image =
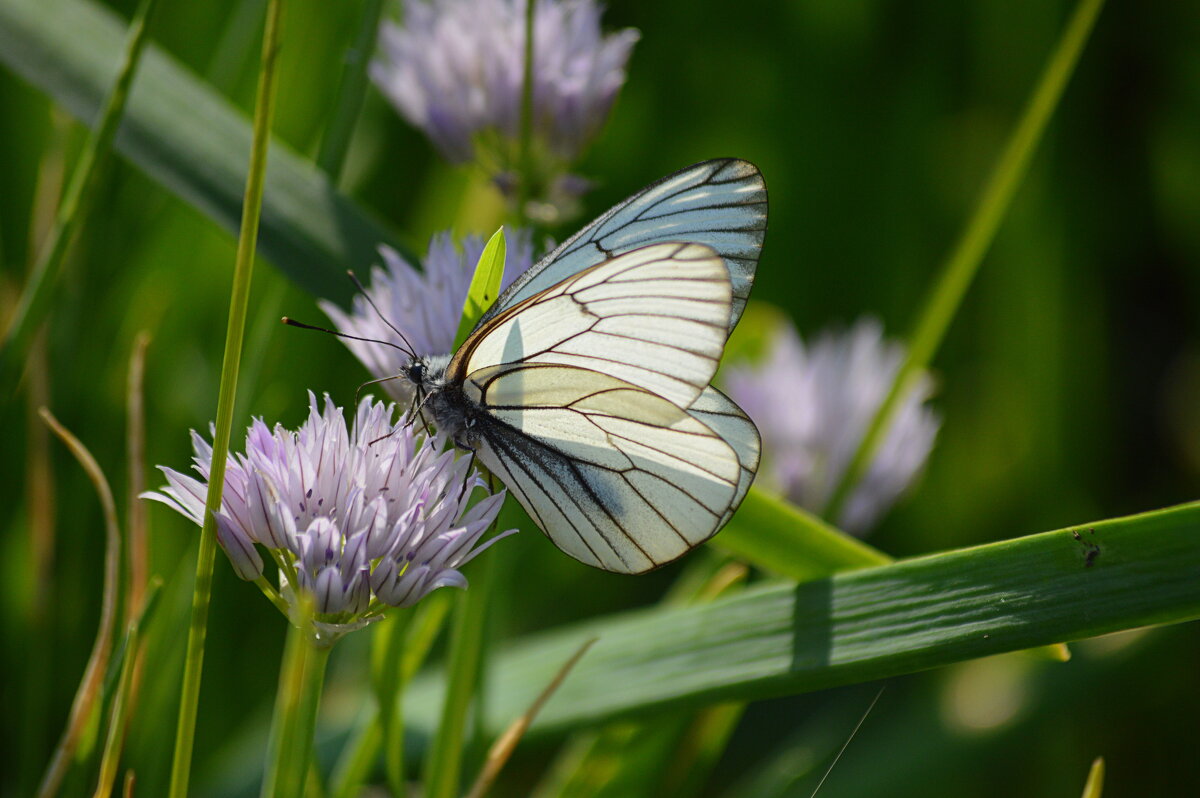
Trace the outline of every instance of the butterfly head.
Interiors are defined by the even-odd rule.
[[[423,356],[414,357],[400,369],[400,376],[409,382],[418,393],[423,394],[434,392],[441,388],[445,380],[445,372],[450,360],[450,355]]]

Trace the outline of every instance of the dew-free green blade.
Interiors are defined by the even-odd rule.
[[[145,53],[127,105],[115,148],[158,182],[232,232],[238,228],[251,139],[250,120],[223,96],[152,43]],[[314,294],[343,302],[351,295],[351,283],[344,277],[347,269],[368,273],[380,242],[399,248],[411,262],[419,262],[376,220],[336,190],[324,173],[282,142],[273,139],[264,196],[258,251],[297,283]],[[92,122],[115,73],[126,33],[126,24],[108,8],[89,0],[3,0],[0,4],[0,61],[50,96],[78,118]]]
[[[719,700],[764,698],[890,677],[975,658],[1152,624],[1179,622],[1200,617],[1200,504],[1193,504],[848,572],[801,584],[772,584],[705,605],[636,612],[518,640],[495,659],[488,724],[493,731],[530,701],[560,663],[589,635],[600,638],[535,721],[530,733],[562,730],[611,718],[699,706]],[[409,729],[431,729],[442,694],[440,678],[429,672],[413,682],[407,704]]]

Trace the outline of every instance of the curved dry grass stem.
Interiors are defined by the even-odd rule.
[[[484,766],[466,798],[483,798],[491,787],[535,717],[573,668],[598,638],[593,637],[585,641],[563,665],[554,677],[523,714],[514,720],[492,745],[487,754]]]
[[[71,451],[92,481],[100,500],[105,521],[106,541],[103,590],[99,628],[84,674],[76,693],[65,729],[37,792],[38,797],[56,794],[77,746],[82,732],[98,697],[110,654],[116,613],[121,543],[114,500],[111,489],[98,463],[82,443],[59,423],[49,410],[43,407],[39,412],[44,421]]]

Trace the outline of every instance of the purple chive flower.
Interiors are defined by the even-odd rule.
[[[523,92],[526,0],[404,0],[402,24],[385,20],[380,29],[377,58],[371,65],[370,76],[381,91],[410,123],[422,130],[449,161],[460,164],[478,158],[499,173],[515,166],[513,144],[519,133]],[[537,0],[534,25],[533,124],[537,148],[559,161],[569,163],[577,157],[603,123],[625,79],[625,66],[639,33],[630,28],[605,36],[600,31],[601,7],[592,0]]]
[[[341,333],[402,345],[400,338],[388,323],[400,330],[419,356],[447,354],[451,351],[474,270],[484,247],[484,240],[471,234],[463,239],[461,251],[454,243],[449,233],[440,233],[431,239],[422,270],[417,269],[389,247],[379,247],[386,268],[374,267],[367,294],[383,314],[383,319],[363,296],[356,296],[350,314],[326,300],[319,305]],[[395,376],[408,361],[407,355],[397,349],[368,342],[342,339],[351,351],[377,379]],[[507,253],[503,283],[505,287],[532,264],[532,246],[529,231],[507,231]],[[406,403],[411,400],[407,380],[390,380],[380,384],[397,400]]]
[[[323,411],[310,391],[308,419],[294,432],[255,419],[247,433],[245,453],[228,456],[221,512],[217,516],[217,538],[241,579],[256,580],[263,575],[263,548],[280,568],[280,595],[294,608],[297,589],[313,597],[319,638],[329,641],[378,617],[384,606],[409,607],[440,586],[467,587],[467,580],[457,569],[512,530],[501,532],[480,545],[480,539],[495,519],[504,499],[504,492],[486,496],[468,508],[472,492],[486,485],[465,457],[445,448],[442,438],[431,438],[402,418],[393,424],[394,407],[367,397],[360,405],[349,431],[342,411],[326,395]],[[212,446],[193,431],[194,465],[200,479],[160,466],[169,484],[160,491],[142,495],[166,504],[201,525],[212,456]]]
[[[902,345],[884,340],[881,323],[866,317],[847,330],[823,333],[807,348],[791,325],[778,331],[762,363],[728,369],[724,376],[727,393],[758,425],[764,441],[764,466],[759,477],[806,509],[822,513],[859,446],[874,415],[888,393],[904,355]],[[934,390],[930,375],[922,373],[900,401],[885,436],[860,483],[849,494],[838,519],[830,519],[848,531],[862,533],[870,529],[881,514],[890,507],[919,474],[931,450],[941,421],[925,404]]]

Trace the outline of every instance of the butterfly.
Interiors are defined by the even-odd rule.
[[[749,295],[766,229],[767,193],[759,169],[743,160],[721,159],[698,163],[649,185],[590,223],[519,277],[497,299],[454,354],[413,357],[397,376],[411,383],[425,416],[502,480],[530,516],[561,551],[587,564],[612,572],[642,573],[670,562],[716,534],[737,508],[754,478],[760,455],[759,432],[741,409],[709,383]]]

